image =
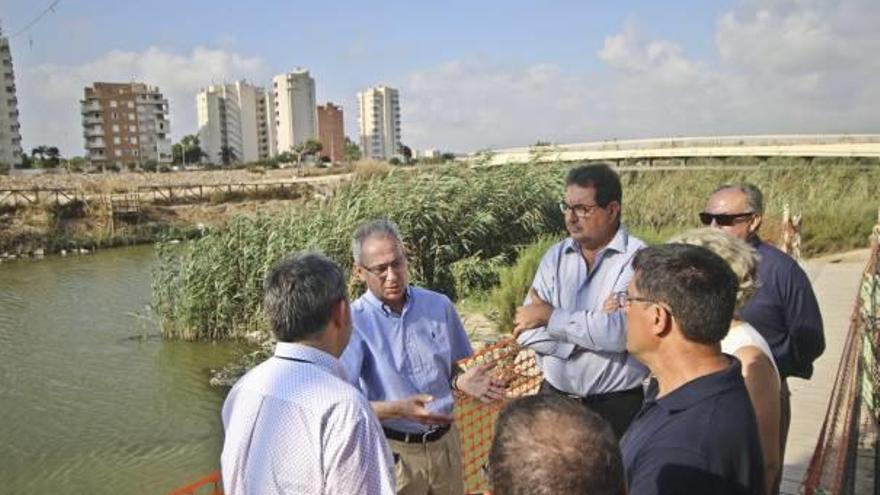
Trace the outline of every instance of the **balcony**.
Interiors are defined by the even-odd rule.
[[[85,116],[82,120],[83,125],[85,126],[96,125],[100,125],[104,123],[103,119],[99,116]]]
[[[99,149],[103,149],[107,146],[103,139],[91,139],[86,141],[86,148],[90,150],[95,149],[95,150]]]
[[[85,129],[84,134],[85,137],[103,137],[105,134],[103,127],[93,127]]]
[[[94,113],[101,112],[102,108],[98,100],[88,100],[83,102],[81,106],[81,113],[85,114],[86,113]]]

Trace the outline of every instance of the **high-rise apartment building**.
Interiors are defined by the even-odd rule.
[[[318,130],[319,139],[322,144],[321,157],[326,158],[335,163],[344,161],[345,152],[344,130],[343,117],[343,112],[341,107],[329,102],[324,105],[317,106]]]
[[[290,151],[296,146],[310,139],[317,139],[317,129],[315,81],[310,75],[308,70],[299,68],[289,73],[277,75],[273,78],[273,92],[275,111],[275,125],[277,140],[276,148],[279,153]]]
[[[87,158],[95,165],[115,165],[119,167],[139,166],[149,161],[164,163],[172,161],[169,135],[170,131],[168,100],[164,98],[159,88],[142,83],[109,83],[97,82],[91,87],[85,87],[81,110]]]
[[[18,106],[12,58],[8,40],[0,33],[0,165],[13,166],[21,164],[22,154]]]
[[[386,86],[377,86],[358,93],[358,97],[360,108],[359,122],[360,126],[360,142],[362,154],[365,158],[387,160],[400,154],[401,139],[399,95],[397,90]]]
[[[272,98],[263,88],[251,85],[244,80],[229,84],[212,85],[200,91],[196,97],[197,109],[199,144],[211,163],[249,162],[268,158],[275,155],[274,122]]]

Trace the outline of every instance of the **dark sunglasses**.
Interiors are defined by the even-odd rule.
[[[710,226],[714,222],[720,226],[731,226],[733,225],[742,219],[755,215],[755,212],[750,212],[734,214],[714,214],[706,212],[701,212],[699,215],[700,220],[703,225]]]

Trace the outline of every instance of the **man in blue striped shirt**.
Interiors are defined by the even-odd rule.
[[[460,495],[464,491],[460,462],[458,433],[452,424],[453,388],[486,402],[501,399],[505,393],[503,383],[488,376],[489,365],[474,366],[463,372],[454,364],[459,360],[470,356],[473,352],[455,308],[445,295],[409,285],[406,257],[397,227],[386,219],[365,222],[355,232],[352,245],[357,275],[369,289],[352,304],[353,332],[350,343],[341,359],[351,383],[359,387],[369,400],[382,423],[384,432],[394,455],[398,494],[438,494]]]
[[[625,290],[633,275],[631,260],[646,244],[630,234],[621,223],[622,188],[618,175],[606,164],[579,166],[567,175],[564,200],[559,204],[570,236],[549,249],[540,264],[525,305],[517,309],[514,333],[521,344],[535,350],[544,375],[541,392],[559,394],[575,399],[610,422],[615,435],[620,438],[641,406],[643,395],[642,383],[648,370],[626,352],[625,314],[618,309],[606,312],[602,306],[614,294]]]

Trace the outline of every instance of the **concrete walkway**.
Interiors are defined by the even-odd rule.
[[[792,420],[787,444],[781,494],[798,494],[811,457],[816,445],[828,405],[831,390],[833,386],[862,273],[869,257],[869,249],[812,260],[806,262],[806,270],[812,281],[823,316],[827,351],[816,361],[813,377],[808,381],[795,378],[788,381],[792,396],[791,402]]]

